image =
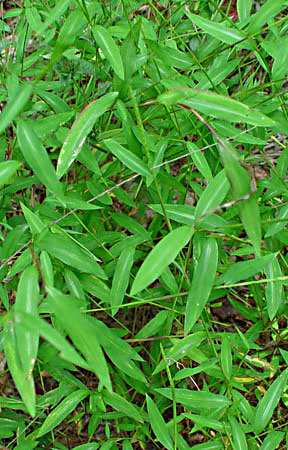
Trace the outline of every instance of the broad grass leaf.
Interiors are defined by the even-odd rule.
[[[32,84],[26,82],[24,85],[19,86],[18,90],[14,93],[16,94],[10,98],[3,111],[0,116],[0,136],[4,130],[5,131],[8,126],[18,115],[27,103],[32,92]]]
[[[235,450],[248,450],[248,447],[245,434],[242,426],[236,419],[235,417],[230,415],[229,417],[229,421],[231,426],[232,433],[233,445]]]
[[[170,348],[166,352],[166,357],[176,361],[185,357],[185,355],[189,355],[192,350],[200,345],[205,339],[205,332],[196,332],[181,339],[177,342]],[[153,372],[153,376],[158,373],[165,368],[165,361],[162,360],[156,367]]]
[[[99,99],[92,102],[87,106],[84,109],[78,116],[73,124],[61,149],[58,159],[57,169],[56,173],[60,179],[67,171],[80,152],[83,145],[88,135],[91,131],[97,119],[107,111],[111,106],[119,93],[112,92],[114,93],[109,93],[103,96]]]
[[[283,281],[277,280],[268,282],[265,289],[265,293],[267,304],[269,319],[272,321],[276,315],[280,305],[282,304],[283,298]],[[264,270],[267,279],[276,279],[284,276],[277,259],[276,256],[266,267]]]
[[[109,32],[106,29],[99,25],[94,25],[92,29],[93,34],[97,43],[105,56],[110,63],[112,68],[118,77],[122,80],[124,80],[125,76],[124,72],[124,68],[120,52]]]
[[[266,426],[269,422],[278,403],[280,399],[287,382],[288,374],[288,369],[286,369],[281,375],[276,378],[262,398],[257,405],[255,417],[254,428],[256,434],[260,434],[264,430]]]
[[[270,431],[265,438],[260,448],[260,450],[275,450],[279,445],[282,440],[285,436],[285,433],[278,431]]]
[[[238,403],[238,408],[241,413],[250,424],[254,423],[255,415],[255,409],[239,391],[235,390],[232,391],[234,400]]]
[[[74,392],[73,392],[66,397],[46,418],[37,433],[37,438],[44,435],[51,431],[65,419],[70,413],[74,411],[78,404],[83,400],[89,395],[89,389],[80,389]]]
[[[252,5],[253,0],[237,0],[237,11],[240,22],[243,22],[249,19]]]
[[[1,187],[5,184],[9,183],[9,180],[15,173],[19,168],[21,166],[20,162],[11,160],[3,162],[0,163],[0,187]]]
[[[197,204],[195,212],[195,219],[198,219],[209,210],[221,205],[227,194],[230,188],[229,183],[224,170],[222,170],[217,174],[205,189],[200,198]]]
[[[230,28],[223,23],[218,23],[214,21],[209,20],[192,13],[187,13],[189,19],[206,33],[221,41],[229,45],[233,45],[245,37],[244,33],[239,31],[235,28]]]
[[[121,145],[116,141],[112,139],[105,139],[105,146],[125,165],[131,170],[141,175],[146,177],[151,178],[151,174],[147,165],[140,158],[130,151]]]
[[[75,347],[79,349],[85,358],[89,366],[90,370],[94,372],[102,383],[108,390],[112,391],[112,387],[109,372],[108,366],[99,343],[99,339],[95,330],[91,325],[88,319],[80,311],[76,306],[71,296],[66,296],[51,286],[47,288],[49,294],[47,299],[60,323],[70,336]]]
[[[54,47],[48,67],[54,64],[60,57],[64,52],[66,50],[72,45],[86,24],[87,20],[82,10],[79,8],[73,10],[66,19],[59,33],[55,47]]]
[[[184,406],[193,410],[206,409],[215,409],[219,408],[226,407],[232,404],[231,400],[224,396],[219,394],[214,394],[209,392],[203,391],[194,391],[187,389],[175,388],[175,398],[176,402],[181,404]],[[154,390],[156,391],[168,399],[172,400],[172,393],[171,388],[159,388]]]
[[[123,301],[126,290],[128,286],[130,276],[130,272],[132,267],[135,250],[135,247],[128,247],[124,249],[117,261],[112,283],[111,296],[112,315],[116,314]]]
[[[57,234],[45,233],[37,242],[37,247],[48,252],[53,258],[56,258],[68,265],[75,268],[80,271],[88,273],[102,279],[107,279],[107,277],[101,266],[97,262],[98,259],[89,252],[84,250],[80,245],[62,235]]]
[[[60,357],[69,362],[85,369],[89,371],[89,366],[84,360],[77,352],[71,344],[54,328],[46,321],[27,313],[18,312],[14,314],[15,318],[15,324],[20,326],[27,331],[32,331],[39,334],[60,352]]]
[[[222,370],[226,379],[229,381],[231,379],[232,373],[232,355],[230,343],[228,337],[225,335],[223,335],[221,349],[221,364]]]
[[[250,22],[246,32],[250,34],[254,33],[261,29],[264,24],[271,22],[276,15],[284,8],[284,0],[266,0],[258,11],[250,17]]]
[[[79,279],[84,290],[95,297],[100,299],[105,302],[105,303],[110,304],[111,300],[111,291],[109,287],[101,280],[95,277],[87,275],[81,275],[80,274]]]
[[[50,13],[45,21],[42,25],[40,29],[36,30],[41,36],[42,34],[49,26],[50,25],[55,23],[59,17],[63,16],[71,1],[72,0],[59,0],[51,10]]]
[[[166,65],[174,67],[181,70],[185,70],[193,65],[194,61],[193,57],[188,52],[186,53],[182,51],[166,46],[160,44],[150,40],[146,41],[148,47],[152,54],[156,56],[157,62],[159,61],[161,65],[165,64]]]
[[[33,6],[32,6],[25,9],[25,15],[30,27],[35,31],[39,30],[42,27],[41,18],[37,8]]]
[[[138,272],[131,288],[131,295],[134,295],[144,289],[159,277],[165,268],[172,262],[173,262],[179,252],[188,242],[191,238],[195,230],[187,226],[181,226],[168,234],[154,247],[144,261]]]
[[[170,313],[169,311],[160,311],[160,312],[156,314],[156,316],[147,323],[145,325],[135,336],[134,339],[141,340],[152,336],[162,329],[161,328],[163,325],[167,320]]]
[[[40,258],[41,272],[45,285],[48,286],[48,285],[53,286],[54,282],[54,271],[52,263],[49,254],[45,250],[40,253]]]
[[[231,265],[226,272],[224,272],[221,276],[217,278],[217,285],[224,283],[226,285],[233,284],[241,280],[246,280],[251,277],[255,275],[265,269],[276,257],[276,253],[272,253],[261,257],[257,257],[248,261],[238,262]]]
[[[31,266],[26,268],[22,274],[18,285],[14,309],[15,312],[22,312],[31,314],[33,317],[37,316],[39,297],[38,270],[33,266]],[[19,325],[15,324],[16,337],[17,341],[17,345],[24,372],[26,374],[32,373],[38,351],[39,333],[32,330],[25,330]]]
[[[174,448],[173,442],[169,432],[169,429],[163,418],[163,417],[158,408],[151,398],[146,394],[146,399],[149,418],[150,423],[157,440],[163,445],[163,447],[169,450],[173,450]]]
[[[17,389],[30,415],[34,417],[36,413],[36,408],[35,404],[36,402],[34,384],[32,373],[24,371],[20,356],[20,352],[18,348],[16,337],[15,326],[13,322],[8,319],[4,324],[3,338],[4,350],[9,370],[11,374]]]
[[[18,125],[17,130],[17,136],[20,147],[24,157],[35,174],[44,186],[46,186],[55,196],[61,200],[63,197],[63,192],[62,187],[56,175],[53,165],[42,143],[33,130],[25,121],[21,120]]]
[[[21,208],[25,217],[26,220],[30,228],[32,234],[36,234],[39,233],[45,229],[45,225],[39,217],[28,208],[21,202],[20,201]]]
[[[213,177],[209,166],[204,154],[202,154],[198,147],[194,144],[190,142],[187,142],[187,147],[190,153],[192,159],[199,172],[200,172],[202,176],[210,182],[213,180]]]
[[[195,221],[195,207],[189,205],[173,204],[164,204],[165,212],[167,214],[168,218],[180,223],[190,226],[193,226]],[[160,214],[164,215],[163,209],[161,204],[149,204],[148,206],[156,212]]]
[[[123,397],[113,392],[109,392],[105,390],[104,390],[102,394],[104,402],[111,406],[111,407],[117,411],[119,411],[125,415],[125,416],[130,417],[135,420],[143,423],[143,419],[139,411],[138,412],[138,408],[129,402]]]
[[[193,446],[194,448],[194,450],[222,450],[224,447],[222,442],[216,441],[211,441],[213,442],[209,442],[200,444]]]
[[[219,144],[220,155],[223,161],[226,173],[230,183],[234,199],[236,200],[246,195],[251,194],[251,180],[247,171],[243,168],[235,155],[234,149],[228,143],[224,145]],[[260,211],[255,194],[252,194],[250,198],[241,201],[238,206],[241,220],[243,224],[244,228],[254,247],[255,253],[259,256],[261,252],[261,240],[262,234],[261,230]]]
[[[279,210],[279,212],[276,218],[280,221],[272,224],[268,227],[264,237],[265,237],[265,239],[270,237],[277,233],[287,226],[288,218],[288,205],[283,205]],[[286,221],[282,221],[282,219],[287,219],[287,223]]]
[[[201,251],[201,255],[194,271],[193,277],[187,300],[185,313],[184,334],[187,335],[201,314],[205,305],[209,298],[215,278],[218,260],[218,249],[216,239],[210,236],[205,242]]]
[[[231,98],[208,91],[200,90],[193,88],[184,87],[172,89],[162,94],[158,98],[159,102],[167,105],[176,104],[184,105],[208,115],[231,122],[242,122],[263,127],[275,127],[277,123],[260,112],[252,109],[247,105]]]

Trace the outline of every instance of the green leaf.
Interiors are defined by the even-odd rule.
[[[106,29],[99,25],[94,25],[92,29],[93,34],[97,43],[100,47],[103,53],[107,59],[110,63],[112,68],[117,75],[120,79],[124,80],[125,77],[123,64],[120,52],[114,41],[109,33]]]
[[[20,147],[24,157],[40,181],[53,193],[60,199],[63,197],[62,187],[57,178],[54,168],[46,151],[40,140],[31,127],[23,120],[19,122],[17,129],[17,136]]]
[[[104,390],[102,394],[104,402],[111,406],[111,407],[117,411],[119,411],[125,415],[125,416],[130,417],[135,420],[139,422],[143,423],[143,419],[137,407],[132,404],[126,400],[126,399],[119,395],[113,392],[109,392],[105,390]]]
[[[200,197],[196,207],[195,214],[195,218],[198,219],[209,210],[221,205],[227,194],[229,190],[229,183],[224,170],[222,170],[216,175],[206,188]]]
[[[91,131],[97,119],[102,115],[110,108],[118,94],[119,93],[109,93],[90,103],[78,116],[72,126],[62,147],[58,158],[57,171],[57,175],[60,179],[67,171],[80,152],[83,145],[88,135]]]
[[[194,271],[192,282],[187,300],[185,315],[184,334],[187,335],[199,317],[205,305],[209,298],[215,278],[218,260],[218,249],[216,239],[210,236],[205,242],[201,251],[201,255]]]
[[[180,51],[176,49],[166,46],[150,40],[147,40],[146,42],[152,54],[156,56],[157,61],[162,65],[164,64],[170,66],[177,68],[181,70],[185,70],[193,65],[194,61],[193,57],[187,52]]]
[[[150,423],[153,431],[157,439],[165,448],[169,450],[173,450],[174,448],[173,442],[170,436],[169,429],[163,418],[163,417],[158,408],[151,398],[146,394],[146,399],[149,418]]]
[[[251,277],[255,275],[267,267],[276,257],[276,253],[272,253],[267,255],[250,260],[236,263],[231,265],[226,272],[217,278],[217,285],[223,283],[227,285],[233,284],[241,280],[246,280]]]
[[[33,266],[26,268],[22,274],[18,286],[14,309],[15,312],[22,312],[31,314],[33,317],[37,316],[37,310],[39,299],[38,270]],[[17,342],[17,346],[22,364],[24,373],[27,374],[32,373],[38,350],[39,333],[34,331],[29,331],[25,330],[20,326],[16,324],[15,329]]]
[[[236,156],[233,147],[227,143],[225,145],[219,144],[219,149],[224,165],[227,177],[230,183],[234,199],[237,200],[243,197],[251,194],[251,180],[249,174],[241,165]],[[240,202],[238,206],[241,219],[246,232],[252,243],[255,249],[255,253],[259,256],[261,251],[261,239],[262,235],[261,231],[260,210],[254,193],[247,199]]]
[[[71,296],[66,296],[52,287],[48,287],[48,300],[57,318],[72,340],[74,345],[79,349],[84,356],[90,368],[99,378],[103,385],[107,387],[108,390],[112,391],[111,381],[107,364],[101,348],[99,344],[99,340],[95,331],[88,320],[75,305]]]
[[[236,27],[230,28],[224,24],[213,21],[208,20],[198,15],[194,14],[188,12],[187,17],[188,15],[189,19],[206,33],[221,41],[229,45],[233,45],[244,38],[245,34],[237,30]]]
[[[163,325],[167,320],[169,316],[169,311],[159,311],[161,312],[157,313],[155,317],[147,323],[145,325],[135,336],[134,339],[141,340],[149,337],[152,336],[162,329],[161,328]]]
[[[87,22],[87,20],[82,10],[78,8],[73,10],[66,19],[62,27],[58,36],[57,41],[52,53],[50,62],[48,68],[53,65],[60,57],[64,52],[67,49],[72,45],[84,27]]]
[[[248,450],[248,447],[245,434],[242,426],[236,419],[235,417],[230,415],[229,419],[231,426],[232,433],[233,445],[235,450]]]
[[[245,104],[228,97],[208,91],[204,91],[193,88],[183,87],[167,91],[158,97],[159,102],[167,105],[176,104],[184,105],[208,115],[231,122],[242,122],[263,127],[275,127],[276,123],[271,119],[260,112],[252,109]]]
[[[32,92],[32,84],[26,82],[24,85],[19,86],[18,90],[15,93],[9,100],[4,110],[0,116],[0,135],[2,134],[11,122],[11,121],[15,119],[24,107],[28,101]]]
[[[42,34],[49,26],[50,25],[55,23],[59,17],[63,16],[71,1],[72,0],[58,0],[53,9],[51,9],[50,13],[41,28],[37,30],[38,34],[42,35]]]
[[[123,301],[126,290],[128,286],[130,275],[131,267],[132,267],[135,250],[135,247],[126,247],[121,254],[117,262],[112,283],[111,296],[112,315],[116,314]]]
[[[34,384],[32,375],[29,371],[28,373],[24,371],[20,357],[16,335],[14,323],[8,319],[4,324],[4,330],[3,334],[4,340],[4,347],[5,355],[7,362],[9,370],[13,378],[16,387],[30,415],[34,417],[36,413]]]
[[[175,388],[175,398],[176,402],[181,404],[184,406],[193,410],[206,409],[213,409],[225,407],[229,406],[232,402],[225,396],[204,391],[194,391],[187,389]],[[165,397],[171,400],[172,398],[172,393],[170,388],[159,388],[155,390]]]
[[[280,305],[282,304],[283,290],[283,285],[282,281],[275,280],[267,283],[265,290],[265,294],[267,303],[269,319],[272,321],[276,315]],[[266,267],[264,270],[267,279],[274,279],[279,278],[283,276],[280,266],[276,258],[274,258]]]
[[[287,382],[288,374],[288,369],[286,369],[281,375],[276,378],[258,404],[256,410],[254,426],[255,433],[260,434],[264,430],[266,426],[269,422],[278,403],[280,399]]]
[[[285,433],[278,431],[270,431],[265,438],[260,448],[260,450],[275,450],[279,445],[283,438],[285,437]]]
[[[237,0],[237,11],[240,22],[243,22],[247,20],[250,16],[251,9],[253,0]]]
[[[283,205],[279,210],[279,212],[277,216],[278,222],[272,224],[268,227],[264,237],[265,237],[265,239],[270,237],[274,235],[283,229],[287,226],[288,218],[288,205]],[[283,219],[287,219],[287,222],[281,220]]]
[[[194,144],[188,141],[187,146],[193,161],[198,170],[202,175],[205,178],[210,182],[213,180],[213,177],[209,166],[204,154],[202,154],[199,148]]]
[[[261,29],[262,26],[268,22],[272,21],[275,16],[281,11],[285,2],[282,0],[266,0],[261,7],[256,13],[252,15],[250,19],[250,23],[246,31],[250,34],[254,33]]]
[[[125,165],[131,170],[141,175],[146,177],[151,178],[151,174],[148,167],[140,158],[130,151],[125,148],[116,141],[112,139],[105,139],[105,146]]]
[[[42,425],[37,433],[37,438],[44,435],[51,431],[65,419],[70,413],[74,411],[78,404],[86,398],[89,394],[89,390],[80,389],[74,392],[69,395],[49,414],[44,421]]]
[[[55,329],[47,322],[43,320],[38,317],[27,313],[17,312],[15,315],[15,323],[20,326],[27,331],[31,331],[39,333],[42,337],[42,338],[46,340],[60,352],[60,357],[71,363],[83,368],[87,370],[89,366],[68,341]]]
[[[50,258],[47,252],[45,250],[41,252],[40,257],[41,271],[43,279],[44,282],[46,286],[51,285],[49,286],[53,286],[54,282],[54,277],[53,266]]]
[[[36,7],[32,6],[25,9],[25,15],[30,27],[35,31],[39,30],[40,29],[42,25],[41,20],[41,18],[38,11]]]
[[[188,242],[191,238],[194,232],[194,230],[187,226],[181,226],[168,234],[157,244],[145,259],[136,276],[131,289],[131,295],[134,295],[142,290],[158,278],[166,267],[172,262],[173,262],[179,252]]]
[[[31,230],[32,234],[36,234],[39,233],[45,229],[45,225],[39,217],[28,208],[21,202],[20,201],[21,208],[24,214],[26,220]]]
[[[0,187],[1,187],[5,184],[9,183],[9,180],[15,173],[21,165],[18,161],[8,160],[10,161],[1,162],[0,165]]]
[[[230,343],[228,337],[224,334],[222,339],[221,354],[221,366],[225,377],[228,381],[231,379],[232,373],[232,355]]]
[[[107,279],[107,277],[103,270],[97,262],[97,258],[92,254],[84,249],[75,242],[67,238],[63,235],[47,233],[37,241],[37,246],[42,250],[46,250],[53,258],[57,258],[64,263],[75,268],[81,272],[85,272],[103,279]]]

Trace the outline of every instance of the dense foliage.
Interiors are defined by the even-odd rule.
[[[0,439],[3,447],[13,450],[48,449],[135,449],[270,450],[287,448],[287,360],[287,245],[288,189],[287,106],[288,40],[287,1],[217,0],[186,1],[86,0],[19,0],[1,3],[0,140],[0,273],[1,277],[0,368]]]

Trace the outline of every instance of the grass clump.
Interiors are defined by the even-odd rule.
[[[287,245],[287,56],[287,2],[268,0],[143,2],[129,1],[49,1],[2,2],[0,97],[2,112],[0,116],[1,249],[0,254],[1,341],[0,439],[2,447],[14,450],[46,449],[164,449],[246,450],[287,448]]]

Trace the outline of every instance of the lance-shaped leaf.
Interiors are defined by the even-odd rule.
[[[133,259],[135,251],[135,247],[126,247],[121,254],[117,262],[112,283],[111,296],[112,315],[116,314],[123,301],[124,296],[129,282],[131,268],[133,263]]]
[[[49,294],[48,299],[50,305],[57,318],[72,340],[73,344],[79,349],[84,356],[90,368],[99,378],[105,387],[112,392],[112,387],[108,367],[95,330],[91,325],[88,319],[80,311],[76,306],[71,296],[67,296],[58,291],[55,288],[49,287],[47,289]]]
[[[106,139],[105,142],[105,146],[125,165],[131,170],[143,176],[151,178],[151,174],[148,167],[140,158],[130,151],[121,145],[116,141],[112,139]]]
[[[209,298],[214,281],[216,273],[218,258],[218,249],[216,239],[211,237],[206,240],[202,249],[200,258],[195,268],[191,286],[187,300],[185,316],[184,334],[188,334],[191,329],[199,317],[205,305]]]
[[[211,116],[231,122],[242,122],[254,125],[261,126],[275,127],[276,123],[271,119],[260,112],[252,109],[247,105],[231,98],[208,91],[200,90],[194,88],[181,87],[172,89],[162,94],[157,98],[159,102],[167,105],[174,104],[180,104],[196,110]]]
[[[73,124],[63,145],[60,151],[57,167],[57,175],[60,179],[67,171],[80,152],[83,145],[88,135],[91,131],[97,119],[107,111],[113,103],[118,94],[119,93],[110,93],[105,95],[89,104],[78,116]]]
[[[179,252],[188,242],[191,238],[195,230],[187,226],[181,226],[168,234],[157,244],[145,259],[136,276],[131,289],[131,295],[134,295],[142,290],[158,278],[166,267],[172,262],[173,262]]]
[[[270,320],[273,320],[277,313],[278,309],[282,302],[283,292],[283,282],[276,279],[282,277],[283,275],[281,268],[276,258],[274,258],[268,265],[265,269],[265,274],[267,278],[276,281],[271,281],[267,283],[265,291],[266,299],[267,301],[268,313]]]
[[[109,33],[106,29],[99,25],[94,25],[92,29],[93,34],[97,43],[105,56],[110,63],[115,73],[124,81],[124,69],[122,60],[120,52],[113,39]]]
[[[123,413],[128,417],[130,417],[135,420],[143,423],[143,419],[140,413],[136,407],[121,396],[113,392],[111,392],[104,390],[102,396],[103,394],[103,400],[114,409]]]
[[[11,320],[7,320],[4,325],[4,331],[3,335],[4,339],[4,347],[5,355],[10,373],[11,373],[17,389],[29,413],[33,418],[36,412],[35,399],[35,392],[33,378],[31,372],[25,372],[22,364],[16,338],[15,325]]]
[[[164,447],[169,450],[173,450],[174,447],[172,439],[169,432],[169,429],[163,418],[163,417],[158,408],[151,398],[147,394],[146,396],[147,406],[149,418],[150,423],[153,431],[157,439]]]
[[[276,378],[258,404],[256,411],[255,418],[254,427],[255,433],[259,434],[263,431],[266,426],[271,418],[274,411],[280,399],[287,382],[288,374],[288,369],[286,369],[281,375]]]
[[[42,436],[52,430],[64,420],[70,413],[74,411],[78,404],[83,400],[89,395],[89,389],[80,389],[71,393],[47,416],[39,430],[37,434],[37,438],[38,437]]]
[[[247,170],[244,169],[239,162],[232,146],[227,142],[225,145],[219,144],[219,149],[224,165],[226,173],[230,183],[234,199],[237,200],[250,195],[250,198],[241,201],[238,206],[241,220],[243,224],[244,228],[254,247],[256,255],[260,255],[261,239],[262,235],[261,230],[260,211],[255,194],[251,194],[251,180]]]
[[[97,258],[87,250],[87,251],[71,239],[67,239],[65,236],[47,233],[37,242],[37,246],[42,250],[46,250],[51,256],[56,258],[68,265],[75,268],[80,271],[85,272],[103,279],[107,279],[107,277],[101,266],[97,262]]]
[[[4,110],[0,116],[0,135],[4,131],[11,122],[11,121],[15,119],[27,102],[32,92],[32,84],[25,83],[25,85],[19,86],[18,90],[15,93],[9,100]]]
[[[204,214],[208,211],[216,207],[221,205],[227,194],[229,190],[229,182],[227,178],[224,169],[216,175],[206,188],[201,195],[196,207],[195,214],[195,218],[198,219]]]
[[[15,304],[14,308],[15,312],[22,312],[30,314],[37,317],[37,310],[39,298],[38,271],[33,265],[25,269],[21,276],[18,286]],[[24,372],[27,374],[32,371],[36,358],[38,350],[39,333],[31,330],[30,331],[24,330],[20,325],[15,325],[17,344]]]
[[[18,161],[14,161],[10,160],[9,161],[1,162],[0,165],[0,187],[1,187],[8,182],[12,175],[14,175],[14,174],[20,166],[21,165]]]
[[[60,199],[63,198],[63,194],[62,187],[56,175],[53,165],[42,143],[29,124],[23,120],[18,123],[17,134],[18,142],[24,157],[35,174],[38,178],[54,195]]]

